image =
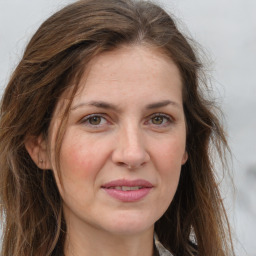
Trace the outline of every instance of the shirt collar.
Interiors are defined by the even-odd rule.
[[[166,249],[161,243],[158,238],[156,234],[154,234],[154,240],[155,246],[159,256],[173,256],[173,254]]]

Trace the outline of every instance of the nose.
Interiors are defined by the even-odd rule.
[[[143,136],[142,135],[138,128],[134,127],[135,128],[126,128],[119,132],[118,141],[116,141],[116,145],[112,155],[112,159],[114,163],[120,166],[123,166],[129,169],[136,169],[144,165],[150,160],[150,156],[148,152],[147,153],[146,145],[144,142]]]

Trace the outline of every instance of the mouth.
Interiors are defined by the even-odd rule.
[[[138,190],[144,188],[141,186],[136,186],[132,187],[126,186],[118,186],[114,187],[110,187],[107,189],[114,189],[123,191],[127,191]]]
[[[119,201],[126,202],[131,202],[138,201],[142,199],[147,196],[153,187],[153,185],[149,182],[145,180],[140,179],[136,180],[127,180],[124,179],[120,180],[115,180],[105,184],[100,187],[110,196],[115,199]]]

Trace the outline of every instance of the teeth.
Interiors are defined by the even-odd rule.
[[[125,191],[138,190],[142,188],[141,186],[127,187],[129,186],[116,186],[118,187],[113,187],[114,189],[119,190]]]

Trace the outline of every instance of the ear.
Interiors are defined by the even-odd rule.
[[[188,158],[188,154],[187,151],[185,151],[182,158],[182,165],[183,165],[187,162]]]
[[[44,169],[44,170],[48,169],[52,169],[51,163],[47,149],[47,144],[42,135],[38,136],[40,137],[31,136],[26,139],[25,143],[25,147],[31,158],[34,162],[40,169]]]

